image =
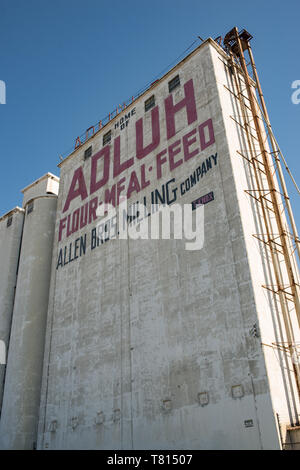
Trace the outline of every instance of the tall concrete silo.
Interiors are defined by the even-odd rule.
[[[6,375],[4,387],[3,406],[0,425],[0,442],[1,448],[18,449],[30,449],[35,448],[38,411],[39,407],[42,365],[43,360],[45,327],[48,302],[50,274],[57,199],[58,187],[58,178],[50,174],[47,174],[23,190],[25,217],[13,314]]]
[[[5,354],[8,348],[11,325],[14,301],[20,250],[22,236],[24,216],[24,210],[18,207],[16,207],[0,218],[0,264],[1,268],[0,273],[0,339],[4,344]],[[3,364],[0,364],[0,411],[2,403],[4,378],[6,366],[6,358],[4,358]]]

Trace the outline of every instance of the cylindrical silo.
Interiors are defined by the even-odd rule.
[[[57,196],[45,191],[45,179],[50,177],[46,175],[35,184],[28,187],[28,191],[24,190],[25,217],[17,283],[9,348],[3,400],[2,414],[0,424],[0,449],[31,449],[35,448],[40,396],[44,348],[44,341],[49,291],[52,252],[56,212]],[[33,197],[27,197],[31,193]]]
[[[0,218],[0,264],[1,268],[0,273],[0,339],[4,344],[5,353],[8,348],[11,325],[15,294],[19,258],[22,235],[24,215],[24,210],[18,207],[12,210]],[[3,363],[0,363],[0,416],[2,407],[3,389],[6,366],[5,364],[6,356]]]

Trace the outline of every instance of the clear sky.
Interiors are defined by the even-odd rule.
[[[6,105],[0,105],[0,146],[1,164],[0,215],[23,202],[20,190],[48,171],[60,176],[57,166],[59,155],[72,150],[76,137],[150,82],[182,53],[199,35],[203,38],[222,36],[234,26],[247,29],[254,37],[252,45],[273,128],[291,169],[299,185],[300,177],[299,150],[300,146],[300,106],[292,103],[292,82],[300,79],[300,48],[299,37],[300,1],[219,1],[204,2],[200,0],[116,0],[112,1],[94,0],[0,0],[0,80],[5,81],[7,89]],[[288,181],[292,203],[299,229],[300,223],[299,196]]]

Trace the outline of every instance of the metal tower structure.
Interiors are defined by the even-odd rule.
[[[271,291],[275,299],[279,300],[280,309],[286,334],[287,342],[272,345],[285,351],[290,358],[293,366],[299,397],[300,391],[299,345],[295,340],[295,326],[291,321],[291,312],[294,308],[300,328],[300,294],[298,266],[296,252],[300,260],[300,242],[281,165],[281,158],[287,170],[290,173],[272,130],[254,59],[250,43],[252,37],[250,33],[244,29],[240,31],[235,27],[227,33],[223,41],[223,47],[230,57],[230,69],[233,79],[235,96],[240,104],[242,126],[246,136],[248,150],[247,155],[237,152],[249,162],[254,183],[254,187],[245,190],[248,195],[255,199],[260,207],[259,211],[262,217],[264,233],[252,235],[264,244],[269,252],[272,265],[272,284],[261,286]]]

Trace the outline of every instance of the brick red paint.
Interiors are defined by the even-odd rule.
[[[191,79],[184,84],[185,97],[181,101],[176,104],[173,103],[173,96],[171,93],[165,100],[165,108],[167,131],[167,139],[169,139],[176,134],[175,121],[175,115],[177,112],[185,107],[186,109],[188,125],[192,123],[197,120],[196,102],[194,93],[193,80]]]
[[[152,142],[144,148],[143,125],[143,117],[136,121],[136,155],[139,160],[143,158],[156,149],[160,142],[160,135],[159,114],[159,110],[158,105],[152,109],[151,113],[152,133]]]
[[[88,195],[82,167],[81,166],[75,170],[69,191],[63,211],[63,213],[67,211],[69,208],[71,201],[79,196],[81,197],[81,200],[87,199]],[[79,188],[75,189],[77,184]]]

